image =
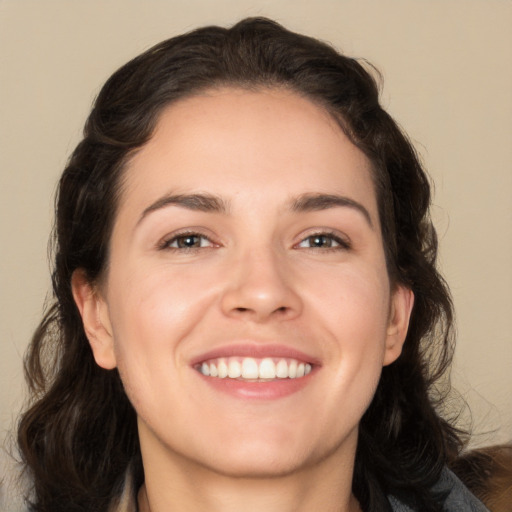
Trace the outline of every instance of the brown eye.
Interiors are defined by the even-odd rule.
[[[332,245],[337,243],[331,237],[324,235],[315,235],[307,238],[310,247],[315,247],[319,248],[328,247],[332,247]]]
[[[298,246],[301,247],[316,249],[321,249],[328,248],[337,247],[341,245],[340,241],[336,240],[334,236],[325,234],[320,234],[318,235],[313,235],[309,236],[302,241]]]
[[[184,234],[178,235],[166,241],[164,247],[170,249],[197,249],[212,246],[212,242],[206,237],[202,235],[193,233],[188,234]]]
[[[179,237],[176,239],[177,247],[180,248],[185,248],[200,247],[201,245],[201,239],[199,236],[193,235],[188,235],[186,236]]]
[[[319,233],[307,237],[298,244],[298,247],[303,248],[323,249],[338,248],[348,248],[348,244],[338,237],[334,235],[326,233]]]

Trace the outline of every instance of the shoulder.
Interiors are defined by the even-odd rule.
[[[477,497],[483,501],[490,510],[497,512],[510,512],[512,501],[512,443],[474,449],[463,454],[450,466],[453,471]]]
[[[438,481],[431,490],[433,494],[442,504],[442,512],[458,512],[462,511],[469,512],[489,512],[487,508],[473,495],[454,473],[447,468],[444,468]],[[390,495],[388,498],[394,512],[419,512],[403,502],[394,495]]]

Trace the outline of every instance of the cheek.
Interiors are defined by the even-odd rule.
[[[317,282],[309,288],[312,296],[310,303],[316,305],[317,314],[323,316],[336,337],[340,336],[347,345],[347,349],[359,350],[369,349],[380,343],[385,337],[389,318],[390,298],[390,288],[387,273],[379,268],[368,265],[363,267],[348,267],[337,272],[329,272],[324,275],[317,275]]]
[[[203,287],[188,275],[170,275],[154,267],[151,272],[135,272],[125,279],[112,280],[110,310],[117,366],[123,385],[130,400],[140,417],[149,421],[154,411],[172,411],[181,400],[190,401],[194,397],[188,397],[186,387],[180,385],[185,370],[182,364],[182,347],[190,334],[200,322],[209,299],[208,288]],[[164,409],[161,402],[163,396],[167,397],[168,403]]]
[[[200,321],[208,304],[211,300],[211,287],[202,279],[194,278],[185,271],[172,273],[156,265],[146,273],[143,269],[137,269],[128,277],[112,276],[110,291],[110,315],[114,338],[116,356],[120,367],[125,367],[125,372],[132,366],[149,374],[156,366],[164,364],[168,367],[176,364],[181,342],[196,326]]]
[[[339,274],[336,279],[326,277],[321,284],[322,293],[318,293],[310,302],[316,304],[315,317],[320,318],[327,332],[325,338],[330,344],[329,349],[336,364],[331,367],[333,383],[338,390],[351,388],[356,395],[359,389],[362,395],[372,394],[378,382],[382,368],[385,354],[390,303],[390,289],[386,274],[378,271],[359,271],[351,269]]]

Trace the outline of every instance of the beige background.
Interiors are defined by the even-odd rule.
[[[93,98],[108,75],[127,60],[162,39],[203,24],[230,24],[247,15],[272,16],[289,27],[329,41],[350,55],[365,57],[380,68],[384,76],[383,103],[413,138],[436,184],[434,215],[441,239],[441,266],[452,288],[458,316],[459,341],[454,372],[455,385],[472,406],[477,445],[512,439],[512,2],[508,0],[273,0],[189,0],[185,2],[148,0],[0,0],[0,279],[0,430],[2,438],[15,416],[23,396],[22,355],[40,315],[49,284],[46,245],[52,217],[52,201],[56,181],[71,150],[77,142]]]

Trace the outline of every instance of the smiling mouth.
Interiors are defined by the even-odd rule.
[[[298,379],[304,377],[310,373],[313,368],[312,364],[303,362],[292,358],[278,358],[229,357],[225,358],[217,358],[204,361],[195,366],[196,370],[206,377],[212,377],[222,379],[232,379],[261,382],[265,382],[280,379]]]

